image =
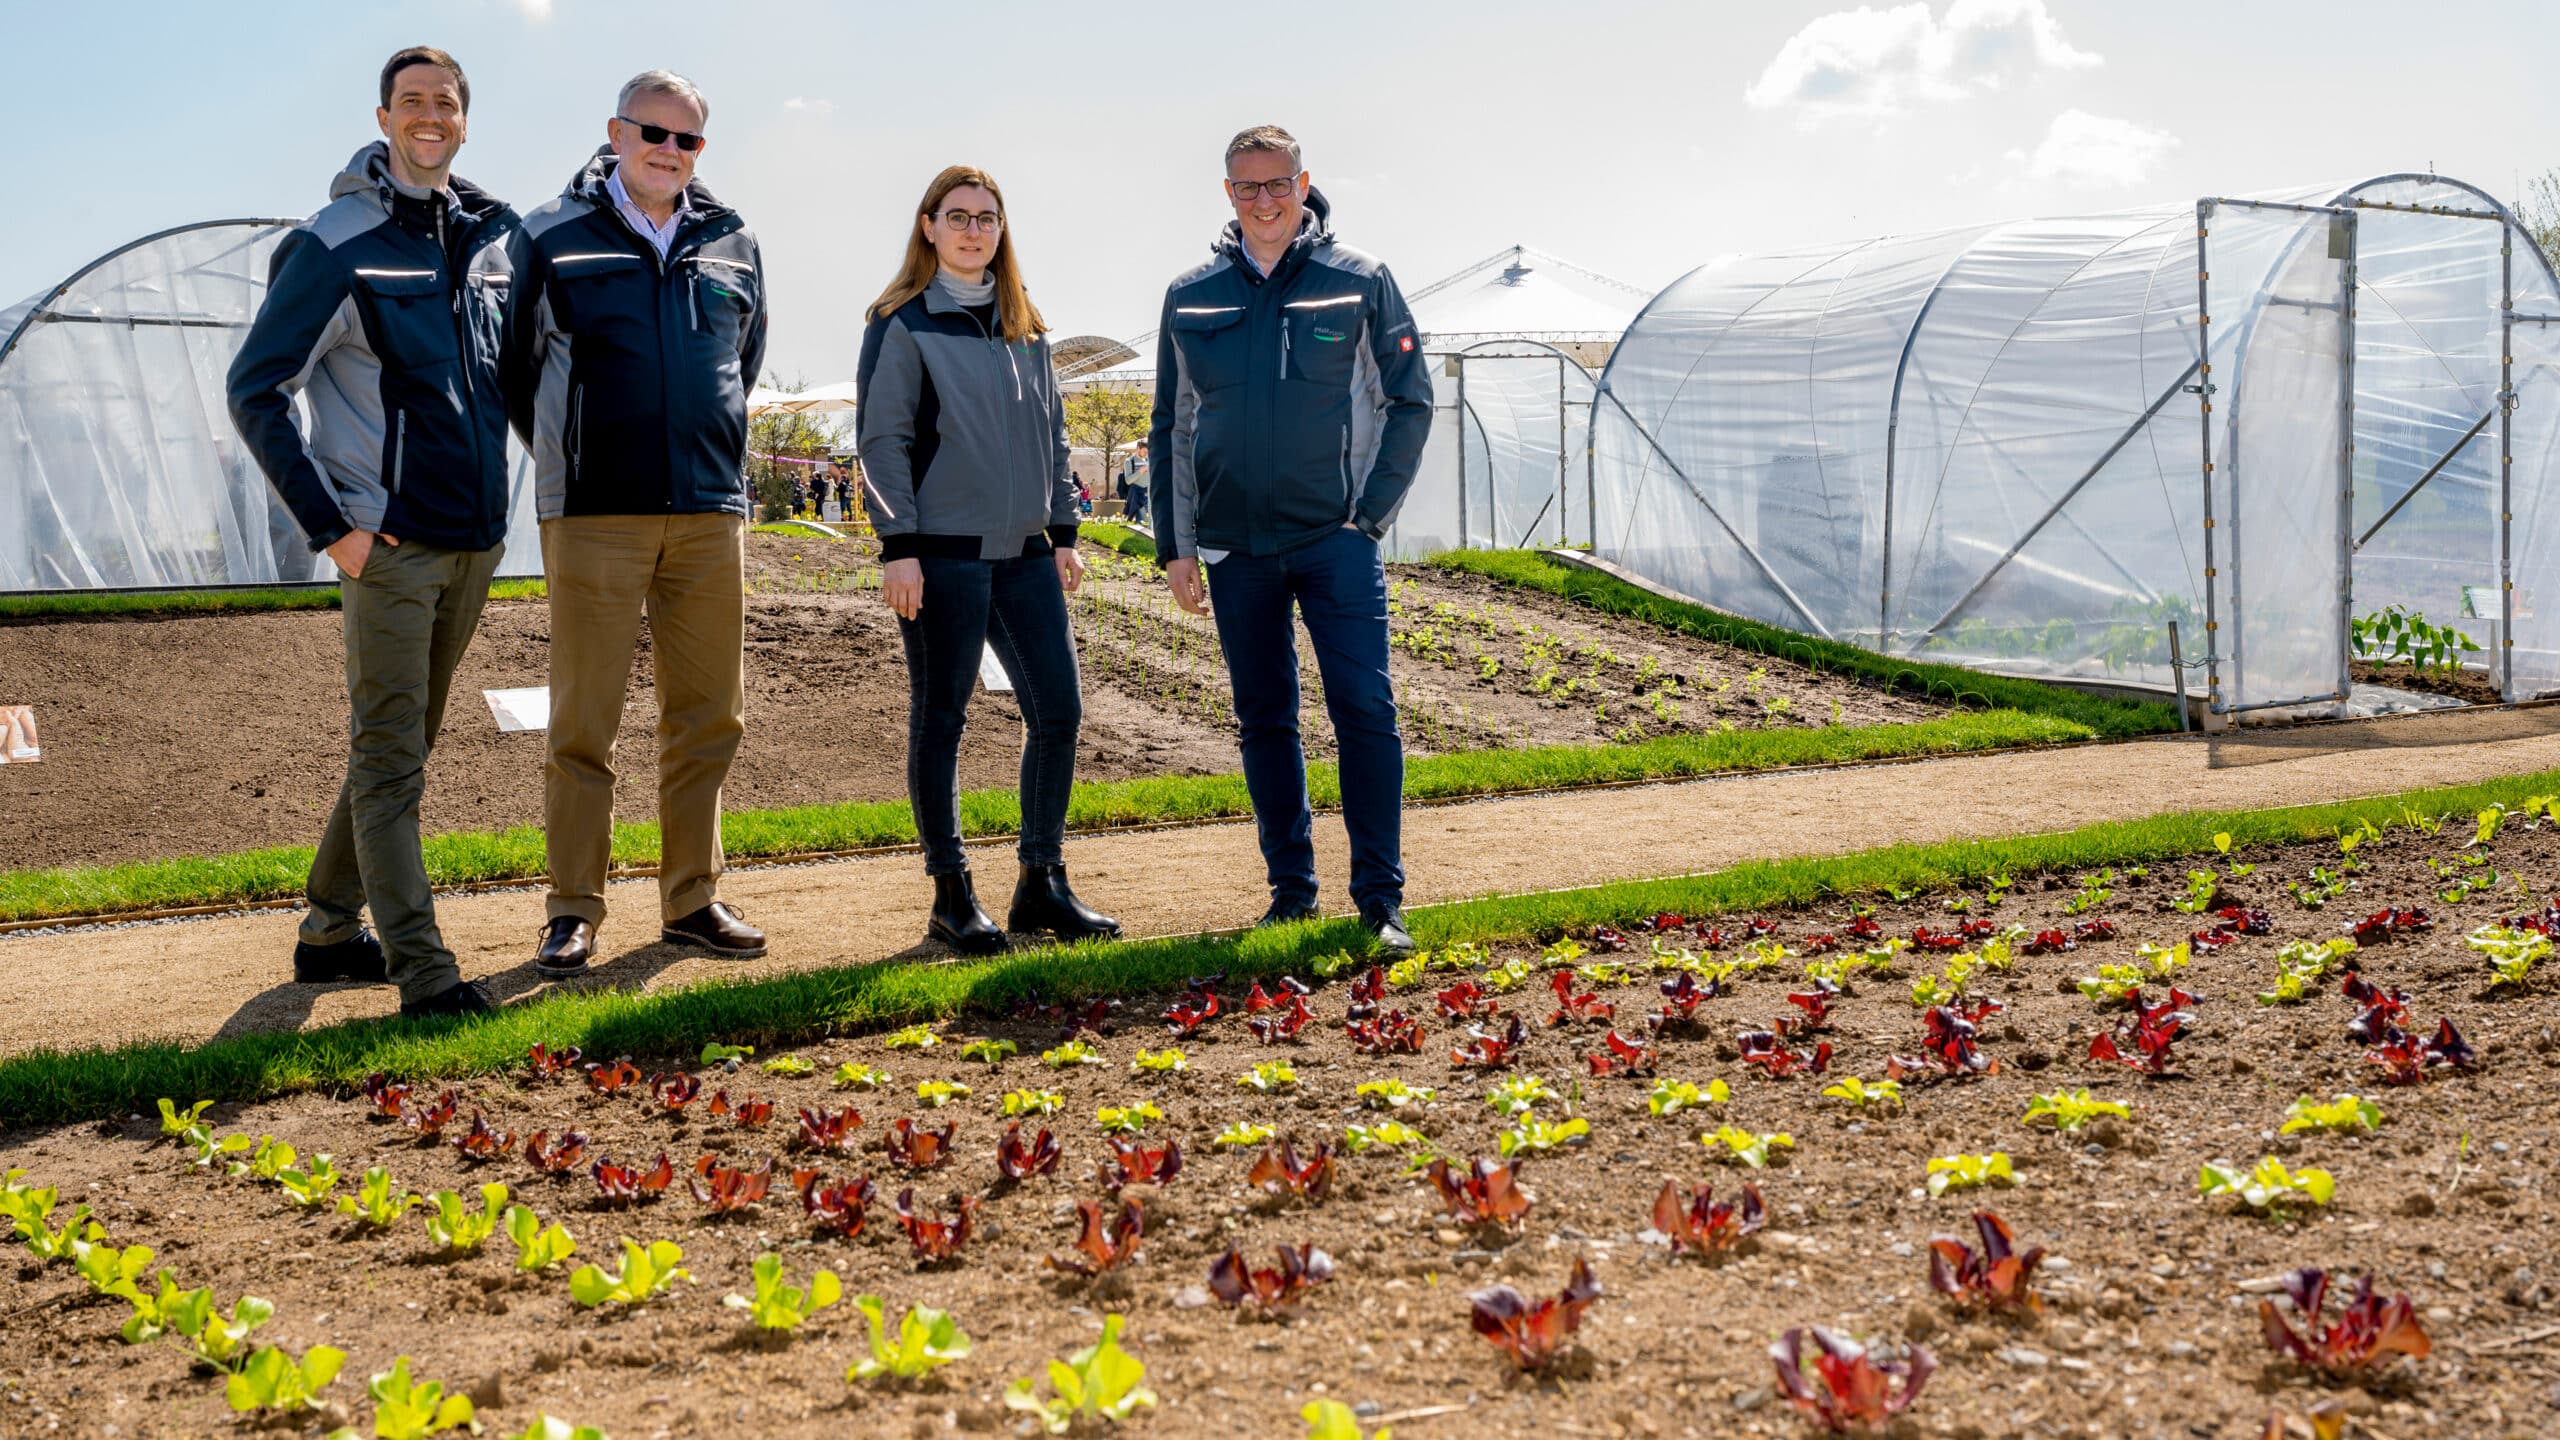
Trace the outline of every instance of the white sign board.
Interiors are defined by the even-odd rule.
[[[549,706],[548,686],[485,690],[484,694],[501,733],[512,733],[547,730]]]
[[[1011,692],[1012,684],[998,656],[990,644],[983,649],[979,678],[983,687],[990,692]]]
[[[26,705],[0,705],[0,764],[17,763],[34,763],[42,759],[33,707]]]

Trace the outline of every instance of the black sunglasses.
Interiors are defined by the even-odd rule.
[[[697,150],[704,144],[704,137],[698,133],[675,130],[638,121],[626,116],[616,115],[616,119],[636,127],[644,144],[654,146],[664,143],[672,138],[679,150],[689,153]]]

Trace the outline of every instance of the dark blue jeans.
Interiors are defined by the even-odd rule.
[[[1274,901],[1313,902],[1318,891],[1299,717],[1301,692],[1291,608],[1305,621],[1337,739],[1343,811],[1351,856],[1351,896],[1361,911],[1401,903],[1400,825],[1403,758],[1388,667],[1389,637],[1386,583],[1379,546],[1357,530],[1346,529],[1274,557],[1234,553],[1210,566],[1212,609],[1231,677],[1243,766]]]
[[[991,645],[1012,683],[1027,728],[1020,769],[1020,862],[1025,865],[1059,865],[1081,716],[1080,680],[1076,651],[1053,556],[1046,554],[995,561],[923,557],[923,602],[917,619],[899,621],[911,680],[907,784],[929,875],[957,874],[969,868],[961,842],[955,763],[983,653]]]

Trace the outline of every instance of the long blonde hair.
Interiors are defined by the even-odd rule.
[[[1015,257],[1009,215],[1000,231],[988,271],[993,281],[1001,331],[1007,341],[1023,341],[1050,328],[1027,295]],[[905,254],[897,275],[867,312],[871,320],[886,317],[927,289],[939,268],[937,253],[918,225],[910,223]],[[1006,212],[1002,192],[992,177],[976,167],[955,165],[939,173],[927,188],[915,212],[918,217],[935,217],[948,193],[963,186],[983,187],[995,198],[1000,216]]]

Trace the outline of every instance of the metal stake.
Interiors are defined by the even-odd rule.
[[[2167,621],[2168,641],[2181,733],[2188,733],[2192,728],[2189,712],[2189,704],[2179,627],[2178,622],[2173,618]]]

